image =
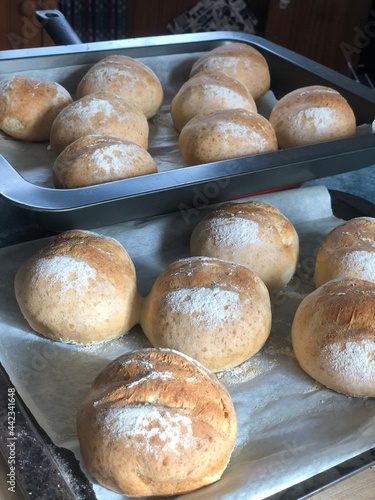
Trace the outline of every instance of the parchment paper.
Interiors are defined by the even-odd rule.
[[[325,188],[320,186],[290,190],[257,197],[279,208],[295,225],[300,237],[300,252],[299,267],[291,283],[281,292],[272,297],[273,322],[270,337],[262,350],[239,367],[217,374],[232,396],[238,417],[238,439],[229,465],[219,483],[184,496],[193,499],[261,499],[314,475],[375,446],[375,398],[350,398],[326,389],[302,372],[293,355],[290,338],[290,329],[294,313],[303,297],[313,289],[312,278],[315,253],[324,235],[341,221],[332,216],[329,194]],[[150,345],[138,326],[117,341],[88,346],[66,345],[43,338],[30,329],[20,312],[14,296],[13,283],[15,272],[25,259],[47,243],[47,239],[0,249],[0,360],[26,404],[56,445],[70,449],[79,457],[75,425],[76,410],[97,373],[111,360],[125,352]],[[209,208],[186,213],[178,212],[167,215],[118,224],[94,231],[114,237],[122,243],[135,263],[141,295],[148,293],[156,277],[170,262],[189,255],[189,240],[192,229]],[[124,498],[95,484],[96,498],[108,500]]]

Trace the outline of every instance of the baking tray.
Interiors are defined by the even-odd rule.
[[[177,168],[148,175],[84,188],[59,190],[30,182],[23,173],[28,168],[29,156],[25,152],[23,172],[16,169],[11,161],[0,158],[0,195],[15,205],[28,212],[45,228],[56,231],[72,228],[93,228],[128,220],[180,210],[194,210],[200,206],[267,190],[276,189],[369,166],[375,163],[375,134],[365,133],[351,138],[303,147],[189,167]],[[254,46],[266,57],[271,75],[271,90],[277,99],[295,88],[315,84],[326,85],[336,89],[348,100],[357,118],[357,125],[371,132],[371,125],[375,117],[375,92],[347,77],[260,37],[236,32],[211,32],[195,34],[171,35],[45,48],[0,52],[0,76],[5,77],[13,74],[42,75],[43,79],[53,79],[66,87],[73,95],[78,82],[91,65],[109,54],[122,54],[139,59],[153,69],[162,82],[168,81],[164,107],[168,108],[170,100],[188,76],[193,62],[203,53],[230,42],[242,42]],[[169,66],[167,75],[166,64],[170,59],[176,63]]]
[[[77,460],[69,449],[56,447],[46,432],[42,429],[15,389],[15,398],[17,450],[17,489],[25,499],[37,498],[41,500],[48,500],[52,498],[56,500],[94,500],[96,497],[91,484],[83,473]],[[304,499],[368,467],[375,465],[375,447],[352,458],[269,497],[268,500],[291,500]],[[359,216],[375,216],[375,205],[359,197],[331,189],[330,193],[333,214],[338,218],[346,220]],[[8,390],[15,387],[0,363],[0,452],[6,460],[9,455],[7,446],[9,442],[8,413]]]

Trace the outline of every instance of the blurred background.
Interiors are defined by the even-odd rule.
[[[294,51],[335,70],[357,79],[371,87],[375,81],[375,0],[172,0],[2,0],[0,8],[0,50],[18,49],[54,45],[53,41],[35,18],[35,10],[60,10],[83,43],[90,42],[178,33],[222,30],[237,31],[256,34]]]

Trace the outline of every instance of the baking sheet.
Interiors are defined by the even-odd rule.
[[[125,220],[177,210],[181,202],[191,206],[197,191],[211,190],[208,202],[216,202],[269,189],[299,184],[306,181],[372,165],[375,145],[371,124],[375,114],[375,97],[369,89],[333,71],[259,37],[241,33],[215,32],[118,41],[29,51],[25,54],[19,51],[13,60],[11,54],[0,59],[0,72],[2,77],[17,73],[39,79],[59,81],[74,95],[78,82],[93,63],[110,54],[123,54],[135,57],[155,71],[163,86],[165,97],[161,111],[150,122],[150,152],[158,165],[158,173],[111,183],[70,190],[54,190],[51,179],[51,167],[56,155],[48,149],[48,144],[29,144],[0,136],[0,151],[21,176],[14,175],[14,169],[1,163],[0,194],[15,204],[31,211],[43,226],[57,231],[74,227],[97,227]],[[348,99],[357,117],[358,133],[356,137],[315,145],[189,167],[184,163],[178,148],[178,136],[172,125],[169,109],[170,101],[188,77],[192,66],[199,56],[217,46],[229,42],[241,42],[253,45],[264,54],[269,64],[271,76],[271,91],[262,100],[257,102],[259,112],[267,117],[277,98],[298,87],[315,84],[327,85],[337,89]],[[230,176],[231,182],[212,194],[212,182],[221,182]]]
[[[164,96],[162,107],[154,117],[148,120],[149,126],[149,140],[148,151],[154,159],[157,165],[158,172],[162,172],[187,167],[178,147],[178,133],[173,124],[170,113],[170,104],[172,99],[184,82],[188,80],[190,71],[193,64],[203,53],[202,52],[185,54],[171,54],[167,56],[139,59],[157,74],[163,88]],[[48,142],[40,143],[33,143],[15,140],[0,131],[0,152],[5,158],[28,182],[42,187],[53,188],[52,177],[52,166],[57,156],[49,147]],[[45,70],[36,69],[25,71],[19,71],[18,73],[34,79],[56,81],[64,85],[74,99],[76,88],[80,79],[88,69],[88,65],[74,66],[65,66],[63,71],[52,68]],[[277,101],[274,94],[271,90],[257,101],[257,109],[259,113],[268,118],[273,107]],[[371,125],[363,124],[358,127],[358,135],[372,133]]]
[[[211,486],[184,496],[193,499],[217,499],[264,498],[314,475],[375,446],[375,399],[352,398],[337,394],[317,384],[300,370],[293,355],[290,340],[290,328],[294,313],[303,297],[313,289],[312,275],[316,250],[325,234],[341,221],[332,216],[329,192],[324,187],[310,187],[256,197],[275,205],[293,221],[300,236],[301,247],[299,267],[293,280],[283,291],[272,298],[273,320],[271,336],[260,352],[238,367],[218,374],[232,396],[238,416],[239,430],[234,453],[221,481]],[[13,284],[14,275],[20,264],[47,242],[43,239],[0,250],[0,271],[2,278],[0,285],[0,360],[26,404],[39,423],[57,446],[70,449],[79,457],[75,426],[76,409],[97,373],[111,360],[124,352],[150,345],[138,326],[121,339],[97,345],[83,346],[67,345],[50,341],[32,332],[20,314],[14,297]],[[135,263],[141,295],[147,295],[154,280],[170,262],[189,255],[189,240],[192,229],[208,209],[176,212],[169,215],[128,222],[103,228],[97,231],[116,238],[123,244]],[[98,499],[113,500],[123,498],[95,484],[94,488]]]

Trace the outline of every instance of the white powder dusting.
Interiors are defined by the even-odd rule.
[[[294,125],[298,130],[306,127],[306,122],[314,124],[315,132],[319,135],[331,131],[334,126],[337,119],[337,115],[336,111],[332,108],[328,107],[320,107],[318,108],[310,108],[299,112],[295,117],[295,121]]]
[[[342,263],[345,268],[352,269],[356,274],[356,275],[362,279],[370,281],[375,282],[375,252],[359,251],[353,251],[344,255],[342,259]]]
[[[96,99],[77,101],[71,105],[64,116],[64,120],[68,120],[72,117],[77,117],[81,120],[85,122],[90,122],[94,115],[98,114],[102,114],[105,119],[108,119],[112,117],[115,117],[117,121],[123,121],[126,119],[126,115],[121,115],[115,111],[111,103],[103,99]]]
[[[205,98],[216,101],[219,99],[229,108],[242,108],[247,109],[249,106],[249,99],[248,99],[237,92],[233,90],[223,86],[217,85],[205,85],[203,89]]]
[[[227,141],[230,137],[239,137],[244,139],[249,146],[254,143],[256,144],[256,148],[258,152],[266,151],[269,147],[269,143],[267,139],[256,130],[250,127],[243,124],[223,121],[215,124],[215,133],[222,135],[223,141]],[[264,127],[262,130],[264,131]]]
[[[155,380],[165,381],[171,379],[173,376],[172,372],[167,372],[161,373],[163,372],[152,371],[154,372],[149,372],[148,374],[137,380],[128,384],[127,383],[127,388],[132,388],[144,383],[148,381]]]
[[[88,79],[95,74],[95,83],[98,88],[103,88],[111,81],[115,81],[121,78],[125,78],[131,82],[131,85],[136,85],[139,83],[143,83],[143,81],[136,73],[135,75],[134,69],[123,66],[119,67],[103,67],[97,66],[95,69],[95,73],[88,75]]]
[[[331,345],[327,345],[322,351],[323,356],[328,362],[335,372],[345,379],[356,380],[375,380],[375,342],[367,340],[362,340],[357,342],[352,341],[343,343],[335,343]]]
[[[59,294],[63,294],[72,289],[79,291],[80,289],[89,287],[96,278],[96,270],[83,261],[78,261],[71,257],[62,255],[49,258],[42,258],[38,260],[35,270],[37,276],[42,277],[48,281],[51,288],[57,283],[61,286]]]
[[[124,446],[127,448],[133,447],[137,450],[143,451],[157,458],[160,453],[167,453],[171,452],[177,454],[191,447],[194,440],[191,418],[185,415],[177,414],[167,409],[158,409],[141,405],[143,406],[129,406],[121,408],[116,408],[104,414],[104,427],[118,438],[124,438]]]
[[[239,296],[237,292],[216,287],[210,288],[202,287],[198,288],[173,290],[166,295],[166,301],[171,310],[188,316],[190,321],[201,323],[211,326],[230,321],[239,316],[240,306]],[[249,303],[250,298],[247,299]]]
[[[238,245],[259,244],[260,242],[259,231],[259,227],[258,223],[252,220],[240,217],[224,218],[218,217],[210,221],[210,233],[214,240],[216,246],[220,248],[227,245],[231,246],[234,244]]]

